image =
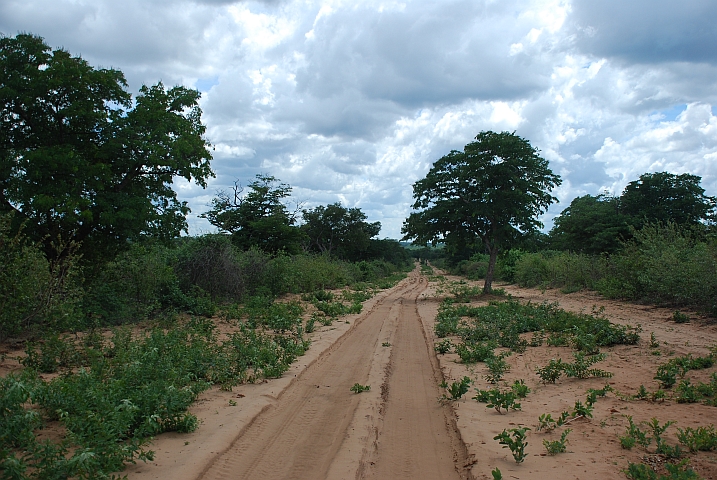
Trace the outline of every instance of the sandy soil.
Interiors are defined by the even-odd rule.
[[[626,478],[621,471],[629,462],[646,462],[658,466],[665,460],[638,447],[628,451],[620,448],[618,436],[624,434],[629,414],[638,422],[654,418],[678,422],[666,432],[668,443],[675,445],[677,428],[696,427],[717,423],[717,408],[698,404],[678,404],[669,398],[661,403],[624,399],[613,393],[597,401],[592,419],[579,419],[570,423],[568,453],[548,457],[542,440],[557,440],[561,429],[548,434],[536,431],[539,414],[550,413],[555,417],[585,398],[587,388],[602,388],[606,379],[562,379],[553,385],[542,385],[534,370],[556,357],[571,358],[571,349],[560,347],[529,347],[524,354],[507,357],[511,368],[505,379],[506,384],[522,378],[532,390],[522,402],[522,410],[501,415],[472,399],[474,388],[491,388],[484,378],[485,364],[463,365],[455,354],[436,355],[433,348],[435,315],[445,295],[437,282],[430,282],[415,271],[397,286],[365,302],[363,313],[346,317],[311,334],[312,346],[282,378],[258,384],[242,385],[227,393],[216,389],[204,393],[191,410],[202,422],[193,434],[162,434],[153,441],[156,461],[129,466],[123,473],[131,479],[392,479],[491,478],[491,470],[498,467],[506,479],[585,479]],[[604,306],[604,314],[613,322],[643,326],[641,344],[604,349],[609,358],[595,366],[615,373],[607,382],[624,395],[633,395],[642,383],[652,392],[659,387],[653,378],[658,365],[675,355],[706,355],[717,342],[717,324],[696,317],[688,324],[671,322],[672,310],[606,300],[592,293],[567,293],[503,286],[516,299],[535,302],[557,302],[567,310],[588,312]],[[527,459],[520,465],[492,438],[506,428],[529,426]],[[456,402],[439,402],[441,381],[455,381],[467,375],[475,382],[467,396]],[[703,478],[717,478],[717,451],[689,454],[690,464]],[[688,379],[706,382],[717,367],[688,373]],[[369,391],[354,395],[349,388],[356,383],[372,386]],[[4,372],[18,368],[7,358],[3,365]],[[652,331],[661,346],[649,348]],[[472,304],[486,303],[478,298]]]
[[[170,434],[158,436],[152,448],[158,453],[156,462],[131,466],[124,472],[131,478],[216,479],[346,479],[350,478],[383,479],[453,479],[468,478],[466,449],[459,436],[451,407],[438,402],[441,374],[424,321],[418,314],[417,302],[429,286],[427,280],[415,271],[396,287],[366,302],[362,314],[342,318],[350,323],[335,322],[336,330],[324,329],[313,334],[312,348],[283,378],[258,385],[243,385],[230,392],[212,391],[204,395],[193,411],[203,422],[193,434]],[[349,389],[356,383],[373,387],[369,391],[354,395]]]
[[[524,354],[514,354],[507,358],[511,368],[505,379],[506,385],[523,378],[532,391],[522,402],[522,410],[501,414],[470,398],[473,393],[452,404],[460,432],[473,462],[471,473],[475,478],[490,479],[492,470],[498,466],[505,478],[525,479],[548,478],[552,480],[625,478],[622,470],[631,462],[644,462],[658,467],[665,460],[638,447],[626,451],[620,447],[618,436],[625,434],[627,423],[626,415],[632,415],[636,423],[656,418],[663,424],[668,421],[675,421],[665,435],[670,445],[677,445],[677,428],[705,426],[717,423],[717,408],[699,404],[679,404],[669,399],[658,403],[641,400],[624,400],[612,393],[597,401],[592,419],[582,418],[570,423],[568,453],[548,456],[542,440],[558,440],[562,429],[547,433],[537,432],[538,416],[549,412],[555,418],[563,411],[571,409],[577,399],[584,402],[587,388],[602,388],[607,379],[561,379],[555,384],[542,385],[534,370],[548,363],[551,358],[571,359],[572,350],[566,347],[528,347]],[[620,346],[604,349],[609,358],[594,367],[615,373],[607,382],[621,394],[634,395],[642,383],[651,392],[660,387],[653,378],[658,366],[676,355],[708,355],[710,347],[717,345],[717,325],[694,314],[691,323],[677,324],[671,320],[673,310],[608,300],[589,292],[565,294],[555,290],[543,291],[504,285],[505,292],[522,301],[558,303],[565,310],[588,313],[604,306],[604,315],[616,323],[642,326],[641,342],[635,346]],[[474,387],[487,389],[491,387],[483,377],[487,370],[483,364],[463,365],[456,354],[439,355],[439,363],[448,382],[455,381],[467,375],[475,381]],[[517,426],[529,426],[527,451],[530,456],[521,464],[515,463],[509,450],[503,448],[492,438],[503,430]],[[690,466],[705,479],[717,479],[717,452],[689,454]],[[436,284],[431,285],[419,302],[419,313],[424,318],[435,318],[442,296],[436,293]],[[709,377],[717,368],[713,367],[706,370],[688,372],[686,378],[696,381],[709,382]],[[658,349],[648,347],[652,331],[660,345]],[[483,301],[473,301],[474,306],[487,303]]]

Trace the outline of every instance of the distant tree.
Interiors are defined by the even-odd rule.
[[[325,206],[319,206],[313,209],[303,210],[303,222],[302,228],[308,239],[309,249],[314,251],[336,256],[347,260],[354,261],[363,259],[372,239],[380,232],[381,224],[377,222],[372,223],[366,222],[367,216],[358,208],[345,208],[339,202]]]
[[[419,211],[410,215],[403,225],[404,239],[420,244],[445,242],[448,247],[475,244],[478,240],[490,256],[483,292],[491,292],[497,256],[501,249],[509,246],[523,235],[542,226],[538,218],[556,199],[548,193],[562,182],[548,167],[548,163],[528,141],[513,133],[485,131],[478,134],[473,142],[466,145],[463,151],[452,151],[434,163],[426,177],[413,185],[414,209]]]
[[[204,186],[207,177],[213,175],[198,102],[200,93],[180,86],[168,90],[160,83],[151,87],[143,86],[133,102],[122,72],[111,69],[95,69],[84,60],[61,49],[52,51],[40,37],[22,34],[15,37],[0,37],[0,205],[0,212],[14,212],[15,228],[24,223],[26,235],[45,244],[45,252],[50,256],[62,256],[67,250],[56,252],[52,246],[61,236],[63,246],[81,244],[79,252],[88,260],[108,258],[127,246],[129,241],[150,236],[164,240],[176,237],[186,228],[187,203],[179,201],[171,186],[177,176]]]
[[[620,212],[620,198],[604,194],[596,196],[588,195],[575,198],[568,207],[561,212],[554,220],[554,226],[550,233],[550,243],[553,248],[591,254],[613,253],[621,247],[621,241],[631,237],[629,226],[632,218]]]
[[[622,213],[633,217],[635,226],[639,228],[646,222],[670,222],[680,225],[697,225],[707,221],[714,220],[717,202],[715,197],[706,196],[705,191],[700,185],[701,177],[689,174],[677,175],[665,172],[647,173],[640,176],[638,180],[629,183],[625,188],[620,198]]]
[[[292,188],[272,176],[259,174],[253,182],[249,183],[247,193],[237,182],[229,193],[222,191],[212,200],[211,210],[201,215],[222,232],[230,233],[234,244],[244,250],[255,247],[269,253],[283,251],[291,254],[300,253],[304,234],[296,225],[297,211],[291,212],[284,202],[291,194]]]

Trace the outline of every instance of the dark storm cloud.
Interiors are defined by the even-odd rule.
[[[627,1],[623,0],[572,0],[572,14],[569,20],[573,25],[578,47],[585,53],[607,57],[618,57],[630,62],[649,63],[676,62],[696,62],[717,63],[717,2],[710,0],[689,0],[681,2],[670,0]]]

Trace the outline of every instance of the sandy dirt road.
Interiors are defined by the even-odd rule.
[[[417,309],[417,300],[427,287],[427,281],[415,271],[356,321],[353,327],[314,361],[269,405],[238,433],[233,442],[207,465],[198,477],[204,479],[302,479],[345,478],[437,479],[464,478],[465,449],[457,432],[452,410],[438,402],[441,374]],[[373,386],[370,392],[354,395],[349,389],[356,383]]]

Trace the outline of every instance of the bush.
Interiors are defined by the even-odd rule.
[[[77,328],[80,318],[78,303],[82,293],[80,286],[79,270],[76,264],[78,259],[73,253],[75,249],[70,245],[62,246],[58,244],[58,248],[68,247],[69,255],[52,262],[48,261],[38,244],[30,242],[21,231],[12,233],[12,216],[4,213],[0,218],[0,342],[11,336],[30,333],[50,329],[54,330]]]

